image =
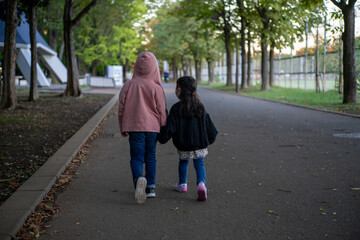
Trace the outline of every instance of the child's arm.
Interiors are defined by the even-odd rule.
[[[175,115],[172,108],[170,111],[169,116],[168,114],[166,125],[161,127],[160,129],[160,133],[158,136],[157,140],[162,144],[164,144],[171,139],[171,138],[176,131],[176,120]]]
[[[206,127],[209,143],[210,144],[214,143],[215,140],[218,132],[211,119],[209,115],[209,114],[206,113],[205,120]]]

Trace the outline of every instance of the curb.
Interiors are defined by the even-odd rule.
[[[68,140],[59,148],[57,152],[46,161],[35,173],[12,194],[10,198],[6,200],[2,206],[0,206],[0,240],[10,240],[14,238],[25,222],[28,217],[42,201],[44,196],[49,192],[57,179],[62,173],[91,135],[98,125],[101,122],[118,100],[118,94],[115,94],[113,98],[104,106],[89,120]]]
[[[265,101],[269,102],[278,103],[291,106],[318,111],[335,114],[339,115],[348,116],[346,117],[360,118],[360,115],[351,114],[347,113],[340,112],[324,109],[318,108],[302,105],[286,102],[268,99],[249,96],[239,94],[215,89],[209,87],[203,86],[204,87],[207,89],[218,92],[220,92],[236,96],[253,99]]]

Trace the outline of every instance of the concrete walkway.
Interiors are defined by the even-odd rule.
[[[104,126],[102,134],[92,142],[87,159],[78,169],[78,177],[73,180],[66,191],[58,196],[57,203],[62,210],[54,217],[47,235],[40,236],[40,239],[360,239],[360,194],[357,190],[360,186],[360,119],[227,94],[200,88],[198,92],[219,131],[216,142],[209,149],[209,154],[205,161],[207,174],[208,190],[208,199],[205,203],[196,201],[195,172],[191,163],[189,166],[188,193],[177,193],[172,186],[177,182],[177,153],[171,142],[157,147],[157,198],[147,200],[142,206],[135,203],[129,163],[129,148],[128,139],[120,136],[115,110],[110,112],[110,116]],[[171,84],[165,84],[168,109],[177,101]]]
[[[10,239],[15,236],[25,222],[27,218],[42,200],[44,196],[48,193],[57,179],[76,155],[82,146],[88,139],[101,121],[108,113],[110,109],[114,106],[118,99],[118,95],[116,95],[101,109],[75,134],[34,174],[2,205],[0,207],[0,239]]]

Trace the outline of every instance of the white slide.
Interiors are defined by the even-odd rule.
[[[16,62],[28,84],[30,85],[31,81],[31,53],[30,49],[24,48],[18,48],[19,51]],[[38,85],[42,86],[42,87],[46,86],[50,86],[51,84],[46,77],[43,72],[38,63],[37,65],[37,77]]]
[[[56,55],[49,55],[41,54],[40,56],[45,64],[46,64],[48,69],[53,72],[61,83],[66,83],[67,81],[67,69]]]

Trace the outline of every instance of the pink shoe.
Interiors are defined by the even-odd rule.
[[[198,185],[197,190],[197,200],[200,201],[205,201],[207,198],[207,189],[204,183],[202,182],[201,181]]]
[[[175,186],[175,190],[176,190],[180,192],[187,192],[187,184],[186,183],[182,184],[176,183]]]

